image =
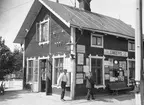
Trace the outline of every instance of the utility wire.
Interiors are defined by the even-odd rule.
[[[17,8],[26,4],[30,2],[32,2],[32,0],[29,0],[29,1],[16,6],[8,9],[2,12],[0,12],[2,14],[6,12],[10,12],[9,11]]]
[[[90,4],[86,1],[88,0],[84,0],[87,4],[90,8]]]
[[[73,0],[70,0],[71,4],[74,6],[76,5],[71,1]]]

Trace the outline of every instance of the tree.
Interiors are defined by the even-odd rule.
[[[17,72],[18,73],[19,71],[19,74],[22,70],[22,65],[23,59],[22,52],[18,49],[14,49],[13,56],[13,72]]]
[[[16,73],[16,72],[20,74],[22,71],[22,60],[23,60],[22,56],[22,52],[17,48],[14,49],[14,52],[10,52],[12,51],[5,45],[5,40],[2,39],[2,37],[0,37],[0,79],[3,79],[5,75],[12,73]]]
[[[12,64],[13,58],[12,53],[9,48],[5,45],[5,40],[2,39],[2,37],[0,37],[0,79],[3,79],[3,76],[12,72],[12,68],[13,62]]]

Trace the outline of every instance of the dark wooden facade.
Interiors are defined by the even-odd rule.
[[[91,47],[91,33],[93,33],[93,32],[86,30],[81,30],[77,29],[76,34],[76,40],[77,44],[82,45],[83,45],[87,48],[84,49],[86,49],[84,61],[86,61],[86,58],[88,58],[90,54],[91,55],[96,56],[96,55],[100,56],[104,56],[106,58],[104,59],[111,58],[119,60],[122,60],[126,62],[127,62],[127,59],[134,59],[135,57],[135,53],[128,50],[128,41],[131,40],[129,41],[134,41],[134,40],[115,36],[102,33],[95,32],[95,34],[97,34],[103,36],[103,48],[101,48]],[[104,49],[116,50],[121,51],[128,52],[128,57],[114,56],[104,55]],[[85,87],[85,81],[84,84],[76,85],[76,96],[83,96],[87,94],[87,89]],[[105,80],[105,86],[106,86],[105,88],[101,88],[97,89],[95,87],[94,92],[95,94],[99,94],[108,93],[108,88],[107,84],[110,82],[107,80]],[[85,66],[85,63],[84,64]]]
[[[66,44],[70,39],[70,29],[67,27],[56,17],[49,11],[44,7],[43,7],[40,12],[33,24],[28,34],[25,39],[26,47],[25,45],[26,53],[26,57],[35,57],[48,56],[50,52],[51,53],[54,54],[52,55],[64,53],[68,53],[66,46]],[[37,23],[43,20],[43,19],[47,13],[50,17],[50,25],[51,29],[50,27],[51,37],[51,43],[49,44],[42,45],[40,46],[38,41],[36,39],[37,35],[36,37],[36,23]],[[49,45],[51,45],[51,49],[49,52]],[[60,42],[59,44],[56,42]]]
[[[70,40],[70,36],[71,34],[70,29],[47,9],[43,6],[41,10],[33,24],[28,34],[25,39],[25,44],[26,44],[25,48],[26,52],[26,58],[31,58],[36,57],[36,58],[40,57],[47,56],[50,54],[54,55],[63,54],[69,55],[70,52],[67,50],[66,45]],[[112,35],[101,33],[93,32],[95,33],[103,36],[103,41],[104,39],[103,46],[104,44],[103,48],[101,48],[91,47],[91,33],[94,33],[92,32],[87,30],[81,29],[77,29],[76,27],[76,41],[77,45],[84,45],[86,49],[84,50],[86,51],[84,55],[84,66],[86,63],[86,58],[88,58],[90,54],[91,55],[95,56],[96,55],[101,56],[105,56],[105,59],[109,58],[109,57],[117,59],[126,61],[127,59],[127,58],[131,59],[136,57],[134,57],[134,52],[129,52],[128,49],[128,41],[129,39],[119,37]],[[36,39],[36,23],[42,21],[45,16],[47,13],[50,17],[50,29],[51,41],[49,44],[39,45],[38,41]],[[128,52],[128,57],[119,57],[114,56],[110,56],[104,55],[104,49],[106,49],[122,51]],[[85,83],[81,84],[78,84],[76,85],[75,90],[76,96],[85,95],[86,95],[87,90],[85,87]],[[95,89],[94,92],[95,93],[106,93],[107,91],[107,85],[108,81],[105,81],[106,88],[102,89],[104,88]],[[60,90],[55,88],[53,88],[53,92],[56,93],[60,93]],[[68,91],[70,91],[69,88]]]

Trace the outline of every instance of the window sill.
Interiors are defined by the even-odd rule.
[[[127,50],[130,52],[135,52],[135,50]]]
[[[98,89],[101,88],[105,89],[107,87],[104,85],[94,85],[94,88]]]
[[[99,48],[103,48],[103,46],[91,45],[91,47]]]
[[[39,46],[46,44],[49,44],[49,41],[44,41],[46,42],[39,42]]]

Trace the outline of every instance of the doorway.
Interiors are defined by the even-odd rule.
[[[42,59],[41,61],[40,59],[40,69],[41,75],[40,73],[41,80],[40,84],[41,90],[41,92],[45,92],[46,90],[46,59]]]
[[[52,85],[51,87],[52,83],[52,78],[51,80],[52,76],[52,71],[51,73],[52,69],[52,66],[49,60],[47,59],[40,59],[40,70],[41,74],[40,72],[41,83],[40,81],[41,92],[46,92],[46,95],[51,94],[52,94]]]

